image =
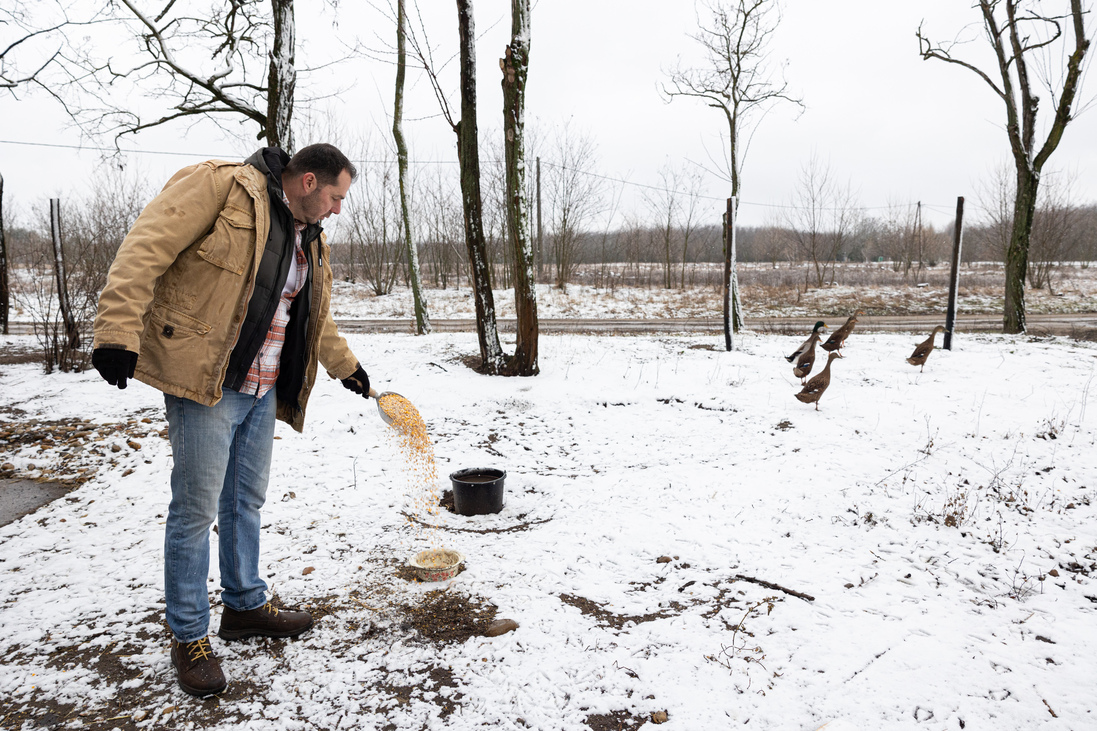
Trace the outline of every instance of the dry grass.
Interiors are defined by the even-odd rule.
[[[946,310],[950,270],[947,264],[905,274],[886,263],[839,263],[824,287],[815,287],[814,269],[806,264],[739,264],[738,271],[744,316],[751,318],[778,317],[845,316],[859,308],[869,316],[941,314]],[[593,318],[605,319],[721,318],[722,312],[721,268],[711,264],[692,264],[687,279],[696,283],[684,289],[613,284],[624,279],[659,282],[656,276],[603,277],[612,284],[599,288],[588,283],[593,264],[581,269],[577,282],[562,290],[547,284],[538,284],[538,315],[545,319]],[[1054,314],[1093,312],[1097,298],[1097,266],[1075,264],[1058,267],[1052,289],[1026,289],[1026,304],[1029,314]],[[403,288],[383,297],[373,297],[362,284],[336,283],[332,307],[337,318],[412,318],[415,312],[410,292]],[[1004,271],[1000,263],[980,263],[961,266],[958,293],[959,311],[964,314],[999,314],[1003,309]],[[426,291],[432,319],[472,319],[475,315],[469,289],[451,289]],[[499,291],[494,298],[498,317],[514,317],[514,302],[510,291]]]

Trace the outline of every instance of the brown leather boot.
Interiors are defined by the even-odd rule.
[[[208,636],[192,642],[182,644],[173,639],[171,645],[171,659],[177,673],[177,679],[180,686],[187,693],[195,696],[204,697],[221,693],[227,688],[227,682],[217,659],[213,655]]]
[[[313,623],[312,616],[308,612],[280,610],[268,602],[261,607],[253,610],[241,612],[224,606],[219,633],[219,637],[225,640],[238,640],[256,636],[284,638],[295,637],[310,629]]]

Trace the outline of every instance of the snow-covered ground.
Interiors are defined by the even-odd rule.
[[[783,357],[803,338],[747,333],[729,354],[715,338],[542,336],[537,378],[479,376],[462,364],[477,348],[474,334],[354,335],[348,339],[379,389],[397,390],[416,404],[433,434],[440,475],[471,465],[506,468],[507,503],[501,514],[479,518],[417,511],[420,496],[372,404],[321,375],[303,435],[280,426],[265,517],[262,566],[285,604],[329,607],[315,628],[297,641],[212,642],[231,681],[220,702],[187,697],[174,683],[162,621],[161,549],[170,462],[159,393],[141,384],[118,392],[92,373],[43,375],[33,363],[0,368],[0,426],[85,419],[98,426],[80,439],[0,448],[20,474],[94,474],[69,495],[0,531],[0,725],[31,729],[51,706],[57,728],[440,729],[587,729],[591,718],[620,711],[627,729],[665,710],[667,730],[746,728],[803,731],[818,729],[1076,729],[1097,728],[1097,443],[1097,346],[1067,340],[957,334],[952,352],[934,351],[923,374],[903,361],[921,336],[853,332],[818,411],[792,398],[800,386]],[[464,553],[467,567],[445,589],[490,602],[521,626],[509,634],[445,645],[423,640],[406,626],[403,609],[437,586],[412,584],[398,575],[399,564],[433,541]],[[438,527],[424,530],[403,513]]]

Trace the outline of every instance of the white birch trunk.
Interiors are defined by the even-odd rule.
[[[268,145],[281,148],[292,155],[295,149],[292,128],[296,80],[295,55],[295,25],[293,0],[271,0],[274,35],[271,51],[268,78],[268,101],[266,135]]]
[[[410,283],[413,295],[417,334],[427,334],[431,332],[431,326],[422,290],[420,266],[418,252],[413,240],[407,195],[408,154],[402,126],[403,114],[403,101],[406,67],[406,31],[405,0],[397,0],[397,73],[395,87],[393,134],[397,150],[400,204],[406,250],[408,259]]]

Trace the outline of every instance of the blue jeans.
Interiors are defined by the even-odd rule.
[[[208,589],[210,554],[210,528],[215,518],[218,524],[219,558],[223,605],[242,612],[262,606],[266,601],[267,584],[259,577],[258,562],[261,507],[264,503],[269,474],[276,417],[276,394],[273,388],[260,399],[225,388],[222,400],[210,408],[185,398],[165,395],[168,430],[173,456],[171,479],[172,498],[169,505],[165,536],[165,582],[167,622],[177,641],[190,642],[208,635],[210,608]]]

